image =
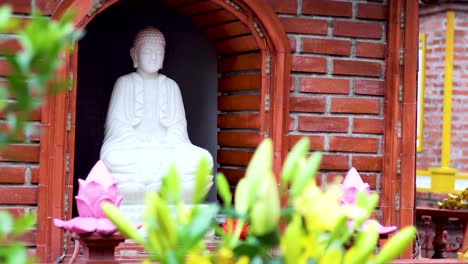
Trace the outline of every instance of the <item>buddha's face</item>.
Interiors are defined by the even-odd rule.
[[[134,63],[138,69],[144,73],[149,74],[154,74],[158,72],[162,67],[164,59],[165,49],[164,51],[164,46],[160,43],[156,41],[144,41],[134,48],[132,56]]]

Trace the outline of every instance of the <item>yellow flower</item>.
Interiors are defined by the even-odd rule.
[[[236,264],[249,264],[249,258],[246,256],[241,256],[236,262]]]
[[[230,249],[223,247],[219,249],[216,255],[216,263],[225,264],[234,264],[234,256],[233,252]]]
[[[186,258],[185,263],[186,264],[212,264],[208,257],[207,256],[203,256],[197,253],[189,253]]]

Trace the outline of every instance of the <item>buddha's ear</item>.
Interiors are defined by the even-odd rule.
[[[130,50],[130,55],[133,61],[133,66],[134,68],[138,68],[138,62],[136,48],[134,47],[133,46]]]

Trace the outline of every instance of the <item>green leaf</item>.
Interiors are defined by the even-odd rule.
[[[14,222],[12,216],[6,211],[0,211],[0,241],[6,236],[12,232],[14,224]]]
[[[218,173],[215,179],[218,193],[223,201],[223,206],[227,208],[231,208],[232,198],[232,194],[230,190],[229,184],[226,178],[222,173]]]
[[[237,212],[241,214],[247,214],[247,213],[249,209],[249,188],[247,179],[243,178],[238,183],[236,188],[235,197],[235,204],[234,206]]]
[[[211,172],[207,158],[203,156],[200,161],[197,168],[195,175],[195,185],[193,195],[193,204],[197,204],[202,203],[204,199],[207,192],[207,187],[209,184],[210,176]]]
[[[177,242],[177,233],[175,223],[168,206],[167,202],[163,199],[161,199],[158,195],[154,195],[155,199],[154,203],[156,206],[155,214],[156,213],[157,230],[159,232],[160,242],[167,245],[169,249],[170,248],[174,248]]]
[[[136,243],[144,244],[144,238],[139,234],[138,230],[132,222],[122,212],[121,210],[114,205],[106,202],[101,204],[102,209],[107,218],[113,222],[121,233],[128,238],[133,239]]]
[[[284,255],[286,264],[295,264],[301,255],[302,249],[300,238],[304,238],[304,234],[302,228],[302,220],[300,215],[295,215],[292,220],[288,225],[284,233],[282,238],[283,240],[281,244],[281,248]]]
[[[12,233],[16,235],[22,234],[27,231],[28,231],[32,228],[33,228],[36,223],[36,214],[32,213],[28,214],[25,214],[18,218],[14,223]]]
[[[249,214],[251,224],[249,228],[249,232],[258,236],[261,236],[272,232],[277,229],[280,216],[280,204],[276,181],[271,171],[270,175],[264,178],[264,181],[260,187],[257,191],[257,199],[251,210]]]
[[[258,255],[261,251],[261,245],[258,243],[246,242],[242,242],[233,249],[233,251],[236,255],[241,256],[247,256],[252,259],[254,257]]]
[[[371,221],[364,229],[357,234],[354,240],[353,248],[355,248],[354,254],[345,257],[345,262],[348,264],[356,264],[365,263],[369,258],[375,249],[378,243],[379,235],[377,226],[377,222]]]
[[[279,245],[280,239],[280,234],[278,230],[276,229],[273,230],[273,231],[263,235],[259,236],[257,236],[257,239],[265,246],[271,247]]]
[[[12,264],[22,264],[29,263],[28,259],[27,250],[24,246],[17,243],[15,244],[9,245],[7,250],[8,254],[7,259],[7,263]]]
[[[327,248],[325,252],[322,256],[319,261],[320,264],[334,264],[332,263],[340,264],[343,262],[344,254],[344,250],[341,244],[337,243],[333,243]]]
[[[367,194],[367,192],[363,190],[357,194],[356,201],[356,205],[366,210],[371,213],[373,211],[374,211],[378,204],[379,198],[379,197],[378,193],[373,192],[375,193]]]
[[[289,184],[294,177],[297,172],[298,163],[299,159],[304,158],[307,153],[309,149],[310,141],[307,137],[302,137],[299,141],[293,148],[287,156],[283,166],[281,178],[282,184]]]
[[[416,228],[413,226],[408,226],[398,232],[389,239],[382,248],[379,253],[374,260],[374,264],[381,264],[388,263],[392,260],[398,258],[401,253],[408,248],[408,247],[415,238],[416,236]]]
[[[199,208],[197,214],[193,216],[189,224],[181,227],[180,228],[179,234],[183,234],[183,236],[179,236],[180,241],[183,241],[181,248],[182,252],[187,252],[200,242],[211,228],[214,223],[214,218],[218,210],[218,206],[213,204],[209,204]]]
[[[291,197],[297,197],[306,188],[309,181],[314,178],[316,174],[319,169],[322,156],[322,152],[315,152],[307,159],[306,163],[299,168],[297,175],[292,183],[291,190]]]
[[[248,182],[245,188],[249,189],[246,193],[247,197],[247,210],[252,207],[255,200],[256,191],[257,191],[262,183],[264,178],[272,171],[273,149],[273,145],[272,140],[268,138],[263,141],[259,146],[255,152],[246,170],[245,178]]]
[[[169,167],[167,174],[163,177],[160,190],[159,191],[160,196],[164,200],[169,204],[176,204],[180,202],[181,198],[180,184],[180,180],[178,172],[176,167],[172,164]]]

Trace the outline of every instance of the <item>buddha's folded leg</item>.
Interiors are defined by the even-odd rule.
[[[169,164],[175,164],[175,165],[181,174],[189,174],[195,172],[203,156],[208,161],[208,165],[210,169],[213,167],[213,159],[210,153],[204,149],[193,145],[185,145],[183,146],[179,146],[173,149],[168,149],[166,154],[164,156],[164,163]]]

